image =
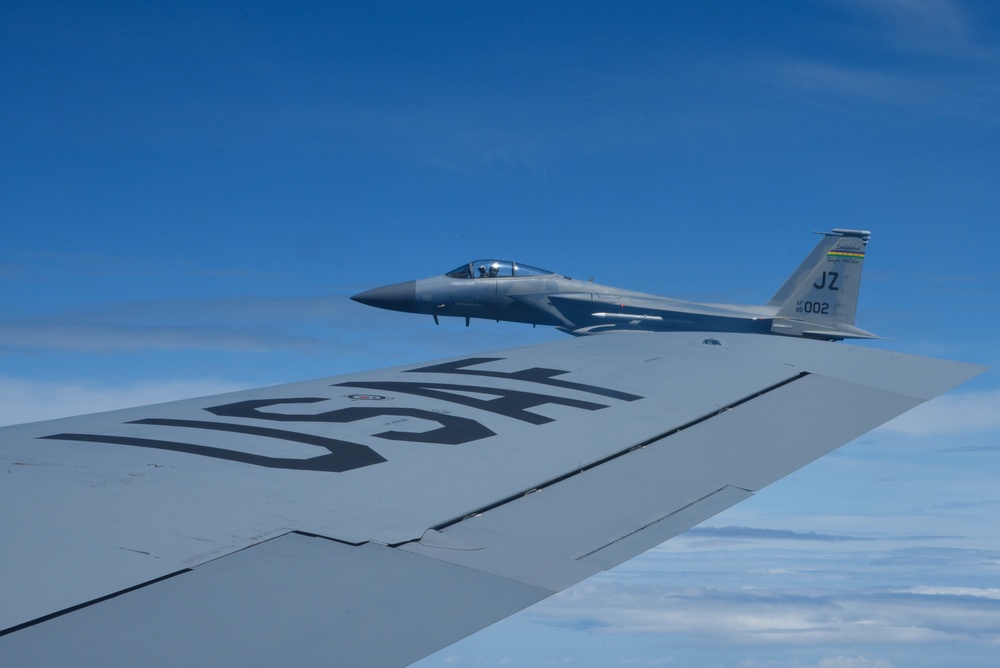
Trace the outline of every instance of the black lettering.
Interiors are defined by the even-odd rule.
[[[229,432],[314,445],[326,449],[329,453],[306,459],[273,457],[196,444],[168,440],[99,434],[65,433],[39,437],[44,439],[117,444],[184,453],[272,468],[326,472],[343,472],[384,462],[385,458],[368,446],[338,439],[260,426],[202,420],[147,418],[129,423],[134,424]],[[421,409],[391,406],[354,406],[318,413],[280,413],[263,410],[271,406],[293,404],[311,404],[329,400],[315,397],[250,400],[204,409],[217,416],[283,422],[349,423],[371,418],[386,417],[414,418],[440,424],[439,428],[422,432],[388,431],[372,434],[378,438],[397,441],[457,445],[493,436],[494,432],[473,419]],[[549,423],[554,419],[529,411],[539,406],[555,404],[591,411],[607,408],[604,404],[526,391],[446,383],[374,382],[340,383],[335,386],[380,390],[421,396],[471,407],[537,425]],[[563,370],[535,367],[513,372],[506,372],[467,368],[503,359],[499,358],[471,358],[409,370],[413,373],[435,373],[498,378],[556,387],[631,402],[644,397],[603,387],[555,378],[569,372]],[[494,399],[477,398],[475,394],[494,395]]]
[[[607,388],[557,379],[553,377],[569,373],[563,370],[536,367],[514,372],[505,372],[476,369],[467,369],[466,367],[502,360],[504,358],[470,358],[463,360],[439,364],[408,370],[409,373],[438,373],[501,378],[540,384],[574,390],[583,392],[631,402],[644,397]]]
[[[45,439],[116,444],[178,452],[270,468],[324,472],[343,472],[388,461],[371,449],[362,445],[334,439],[324,439],[323,447],[330,449],[330,454],[305,459],[287,458],[278,458],[201,445],[154,439],[105,435],[70,433],[62,433],[39,438]]]
[[[258,409],[274,405],[294,403],[313,403],[325,400],[314,398],[251,400],[204,409],[219,416],[272,420],[277,421],[346,423],[382,416],[399,416],[423,419],[441,424],[440,428],[424,432],[389,431],[373,434],[373,436],[389,440],[454,445],[462,444],[495,435],[493,431],[471,419],[419,409],[381,405],[374,407],[364,407],[354,406],[316,414],[290,414],[265,412]]]
[[[802,303],[802,310],[807,313],[824,314],[828,314],[829,310],[830,304],[825,302],[811,302],[807,301]]]
[[[584,401],[509,389],[440,383],[400,382],[372,382],[340,383],[335,386],[352,387],[410,394],[432,398],[476,408],[537,425],[552,422],[553,419],[525,410],[546,404],[558,404],[592,411],[607,407],[607,405]],[[461,393],[477,393],[494,395],[499,398],[487,400],[472,397]]]
[[[828,289],[834,291],[840,290],[836,284],[839,277],[839,272],[832,272],[823,271],[819,282],[814,282],[812,286],[816,289]],[[829,276],[829,284],[827,284],[827,279]]]

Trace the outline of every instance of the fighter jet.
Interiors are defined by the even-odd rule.
[[[443,275],[384,286],[351,297],[362,304],[398,311],[432,315],[437,323],[439,316],[465,317],[467,326],[472,318],[553,326],[576,336],[619,330],[674,331],[699,331],[765,333],[829,340],[878,337],[854,326],[863,263],[871,232],[862,230],[836,229],[823,234],[816,246],[765,306],[695,303],[578,280],[543,269],[508,260],[484,259],[465,263]]]

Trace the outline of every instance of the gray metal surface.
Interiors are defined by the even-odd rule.
[[[353,296],[356,301],[379,308],[432,315],[437,323],[440,316],[474,318],[554,326],[577,336],[613,331],[700,331],[765,333],[830,340],[876,337],[854,326],[864,259],[871,232],[860,230],[836,229],[823,235],[821,240],[765,306],[695,303],[577,280],[548,271],[505,260],[475,260],[439,276],[379,287]]]
[[[0,550],[0,630],[0,654],[46,650],[71,658],[80,629],[112,628],[105,613],[136,620],[117,632],[101,662],[114,666],[115,646],[125,651],[141,640],[192,663],[224,654],[233,665],[250,663],[263,646],[311,645],[302,656],[320,656],[338,642],[344,657],[383,636],[388,622],[405,650],[368,665],[399,666],[542,597],[654,546],[862,433],[980,372],[978,367],[839,344],[772,336],[710,333],[616,333],[431,363],[2,429],[0,435],[4,537]],[[258,599],[286,621],[270,626],[243,609],[251,593],[219,567],[238,562],[280,585]],[[219,604],[219,618],[198,618],[199,643],[186,643],[173,634],[152,634],[139,612],[155,607],[158,623],[185,625],[189,609],[198,609],[205,591]],[[428,595],[427,587],[439,589],[442,600],[469,600],[471,624],[457,627],[452,613],[430,609],[412,629],[397,615]],[[340,541],[299,563],[271,557],[268,545],[286,545],[291,531]],[[335,588],[345,570],[353,574],[343,597],[323,597],[299,611],[281,604],[282,593],[327,586],[326,570]],[[382,582],[366,570],[364,554],[375,548],[392,560],[394,601],[387,603]],[[351,632],[299,639],[295,618],[308,627],[314,615]],[[255,641],[238,651],[225,609],[243,618]],[[332,549],[344,563],[323,567]],[[108,601],[100,598],[134,587],[140,588]],[[135,665],[125,652],[116,665]]]
[[[508,580],[374,544],[354,546],[297,534],[288,534],[212,562],[193,570],[0,639],[0,655],[4,666],[134,666],[174,668],[181,666],[405,666],[545,597],[549,593]]]

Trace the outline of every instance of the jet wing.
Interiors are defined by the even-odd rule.
[[[839,344],[770,336],[686,333],[613,333],[494,353],[0,429],[3,523],[0,563],[0,655],[8,665],[71,665],[84,654],[92,665],[327,665],[404,666],[525,607],[672,537],[891,418],[977,374],[980,367]]]

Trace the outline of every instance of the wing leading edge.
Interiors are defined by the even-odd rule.
[[[85,638],[89,656],[106,665],[271,665],[280,660],[306,665],[403,666],[587,577],[635,556],[753,494],[771,482],[982,371],[978,367],[845,345],[744,334],[663,333],[586,337],[480,356],[21,426],[0,430],[6,480],[0,497],[9,519],[0,561],[5,604],[0,609],[0,654],[23,666],[71,663]]]

